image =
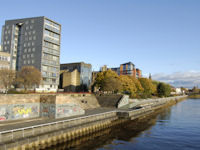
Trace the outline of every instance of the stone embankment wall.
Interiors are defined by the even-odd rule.
[[[68,117],[70,116],[81,115],[85,113],[85,109],[90,109],[100,107],[100,106],[95,96],[90,94],[61,94],[51,95],[47,94],[43,95],[35,94],[8,94],[4,95],[0,95],[0,121],[12,120],[30,118],[40,117],[57,118]]]
[[[52,144],[56,144],[58,140],[57,137],[58,135],[63,141],[68,141],[84,135],[86,135],[99,130],[110,127],[113,121],[116,121],[118,118],[116,114],[116,111],[111,111],[109,112],[92,115],[70,119],[44,124],[24,128],[20,128],[12,130],[0,132],[0,149],[4,149],[6,150],[13,147],[22,146],[22,143],[29,146],[34,147],[34,145],[37,147],[45,143],[50,142],[47,144],[51,145]]]

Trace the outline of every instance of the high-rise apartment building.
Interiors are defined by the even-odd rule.
[[[35,90],[42,91],[57,91],[58,86],[59,82],[60,62],[60,45],[61,29],[61,25],[45,17],[36,17],[32,18],[27,18],[23,19],[9,20],[5,21],[5,24],[2,29],[2,38],[1,42],[2,46],[2,51],[10,53],[11,57],[10,68],[14,70],[20,70],[24,66],[33,66],[40,70],[42,74],[42,81],[40,86]]]

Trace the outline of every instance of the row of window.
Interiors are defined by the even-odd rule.
[[[4,34],[6,35],[11,33],[11,30],[5,30]]]
[[[3,45],[4,43],[4,45],[9,44],[10,44],[10,41],[4,41]]]
[[[43,51],[47,53],[54,54],[55,55],[59,55],[59,51],[51,49],[44,47],[43,46]]]
[[[36,21],[33,19],[29,20],[26,20],[25,23],[27,25],[30,23],[34,23]]]
[[[35,42],[25,42],[24,45],[24,47],[34,46],[35,44]]]
[[[44,39],[50,42],[57,44],[59,44],[59,40],[48,36],[45,36]]]
[[[33,60],[24,60],[23,63],[25,65],[29,64],[27,65],[31,64],[34,64],[36,62]]]
[[[31,26],[26,26],[25,28],[26,30],[33,29],[33,25],[29,25]]]
[[[43,78],[43,81],[49,84],[52,83],[56,83],[56,79]]]
[[[35,52],[35,47],[31,48],[26,48],[24,49],[24,53],[28,53],[26,52],[30,53],[31,52]]]
[[[60,30],[60,25],[57,24],[53,22],[46,19],[45,20],[45,24],[51,25],[52,26]]]
[[[46,31],[45,29],[44,34],[50,36],[59,40],[59,34],[57,34],[47,30]]]
[[[29,41],[36,40],[36,36],[28,36],[30,37],[25,37],[25,41],[31,40]]]
[[[58,74],[54,73],[42,71],[42,76],[45,77],[56,77],[57,75]]]
[[[54,32],[59,33],[60,33],[60,29],[59,31],[58,29],[51,26],[47,24],[45,24],[45,28]]]
[[[29,54],[25,55],[24,53],[23,58],[24,59],[29,58],[33,58],[34,56],[34,54]]]
[[[58,56],[54,56],[46,53],[43,53],[43,58],[46,59],[53,60],[54,61],[58,61],[59,59],[59,57]]]
[[[0,61],[10,61],[10,57],[2,56],[0,56]]]
[[[43,71],[47,71],[50,72],[48,71],[53,72],[59,72],[59,69],[55,67],[45,66],[43,64],[42,69]]]
[[[43,59],[43,64],[47,65],[51,65],[56,66],[54,65],[59,65],[59,62],[58,61],[48,60]]]
[[[44,46],[45,46],[49,48],[56,49],[54,50],[59,50],[59,46],[46,41],[44,41]]]
[[[24,34],[25,36],[35,34],[36,32],[34,29],[33,31],[25,32]]]

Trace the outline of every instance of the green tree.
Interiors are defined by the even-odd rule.
[[[32,66],[24,66],[17,74],[17,83],[21,85],[23,85],[23,86],[26,92],[27,88],[32,88],[39,85],[41,81],[41,74],[39,70]]]
[[[158,95],[160,97],[166,97],[170,96],[171,90],[171,86],[169,84],[161,83],[163,82],[159,83],[157,87]]]

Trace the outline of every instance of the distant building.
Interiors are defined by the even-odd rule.
[[[60,88],[64,89],[64,91],[73,92],[88,91],[92,82],[92,68],[91,64],[87,64],[83,62],[77,62],[79,63],[75,63],[61,64],[60,67]]]
[[[119,75],[120,75],[120,68],[110,68],[111,70],[115,72]]]
[[[119,68],[112,68],[110,69],[114,71],[119,75],[127,75],[132,76],[137,78],[141,78],[142,77],[142,73],[140,69],[136,68],[138,69],[136,69],[134,64],[132,62],[128,62],[128,63],[121,64]]]
[[[10,54],[9,53],[1,52],[0,50],[0,69],[10,69]]]
[[[40,91],[56,92],[58,88],[59,81],[60,63],[60,47],[61,29],[61,25],[56,22],[45,17],[32,17],[34,18],[29,18],[10,20],[6,20],[4,25],[2,29],[2,37],[1,41],[2,51],[5,52],[10,53],[11,61],[11,69],[16,71],[20,70],[24,66],[33,66],[39,70],[42,74],[42,82],[40,86],[35,90]]]
[[[101,67],[100,70],[101,72],[106,71],[108,70],[107,65],[105,65]]]
[[[141,78],[142,76],[142,71],[140,69],[136,68],[136,77]]]

